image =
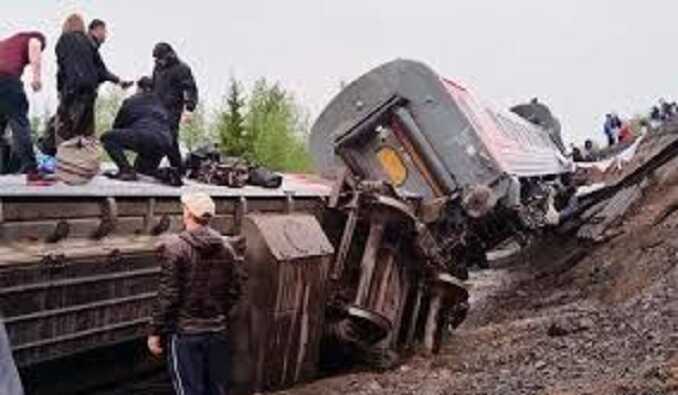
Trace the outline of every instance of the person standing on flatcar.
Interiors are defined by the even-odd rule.
[[[153,71],[153,82],[154,90],[169,113],[171,135],[173,147],[168,159],[172,167],[178,169],[182,176],[185,171],[180,150],[179,137],[180,124],[187,113],[191,113],[195,110],[198,103],[198,89],[191,68],[181,60],[170,44],[162,42],[155,45],[153,52],[155,64]]]
[[[19,172],[26,174],[28,183],[45,181],[42,175],[38,173],[31,135],[31,127],[28,117],[29,105],[21,78],[27,66],[31,65],[31,87],[36,93],[42,89],[42,53],[46,46],[46,39],[42,33],[35,31],[17,33],[10,37],[0,41],[0,117],[6,120],[12,132],[12,155],[16,157],[20,163]]]

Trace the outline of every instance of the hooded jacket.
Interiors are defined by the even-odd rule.
[[[198,90],[191,70],[189,66],[180,60],[170,45],[165,43],[159,43],[154,50],[154,56],[162,62],[156,62],[153,72],[153,83],[154,91],[158,96],[170,114],[170,120],[177,125],[185,106],[188,111],[193,111],[197,105],[198,101]]]
[[[196,230],[183,232],[170,238],[160,246],[159,251],[162,269],[156,304],[152,314],[151,335],[164,335],[173,333],[190,334],[197,334],[228,331],[228,315],[239,299],[242,291],[241,278],[234,249],[219,233],[208,227],[202,227]]]

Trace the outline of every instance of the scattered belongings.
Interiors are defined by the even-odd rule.
[[[282,176],[260,166],[254,166],[250,164],[242,158],[224,157],[213,147],[206,146],[200,148],[189,154],[185,166],[188,172],[188,178],[207,184],[225,186],[233,188],[241,188],[247,185],[253,185],[272,189],[279,188],[282,184]]]

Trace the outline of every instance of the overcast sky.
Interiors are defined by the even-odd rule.
[[[98,17],[109,22],[110,39],[101,50],[110,69],[125,78],[136,78],[152,69],[151,49],[156,41],[169,41],[193,68],[202,94],[210,105],[220,100],[231,74],[249,84],[260,76],[278,82],[292,91],[314,118],[337,91],[340,81],[349,81],[379,64],[400,57],[425,61],[441,74],[470,86],[482,97],[503,108],[538,95],[561,119],[566,137],[579,142],[591,135],[602,141],[601,123],[605,112],[614,111],[626,116],[646,111],[658,97],[674,98],[677,79],[678,56],[676,50],[678,3],[656,0],[637,1],[579,0],[555,1],[533,0],[416,1],[406,0],[266,0],[218,1],[126,0],[109,1],[2,0],[1,38],[21,29],[40,29],[48,35],[45,82],[47,90],[30,98],[34,108],[54,107],[54,47],[63,18],[72,11],[81,11],[87,19]]]

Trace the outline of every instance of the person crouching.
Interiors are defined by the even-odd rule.
[[[137,181],[137,170],[144,174],[153,176],[157,170],[161,161],[172,150],[172,140],[170,132],[168,113],[156,95],[152,92],[153,84],[151,78],[143,77],[137,83],[137,93],[124,101],[115,119],[113,129],[100,136],[104,148],[118,168],[118,173],[106,173],[108,177],[126,181]],[[125,150],[135,152],[137,156],[134,168],[131,166],[125,154]]]

